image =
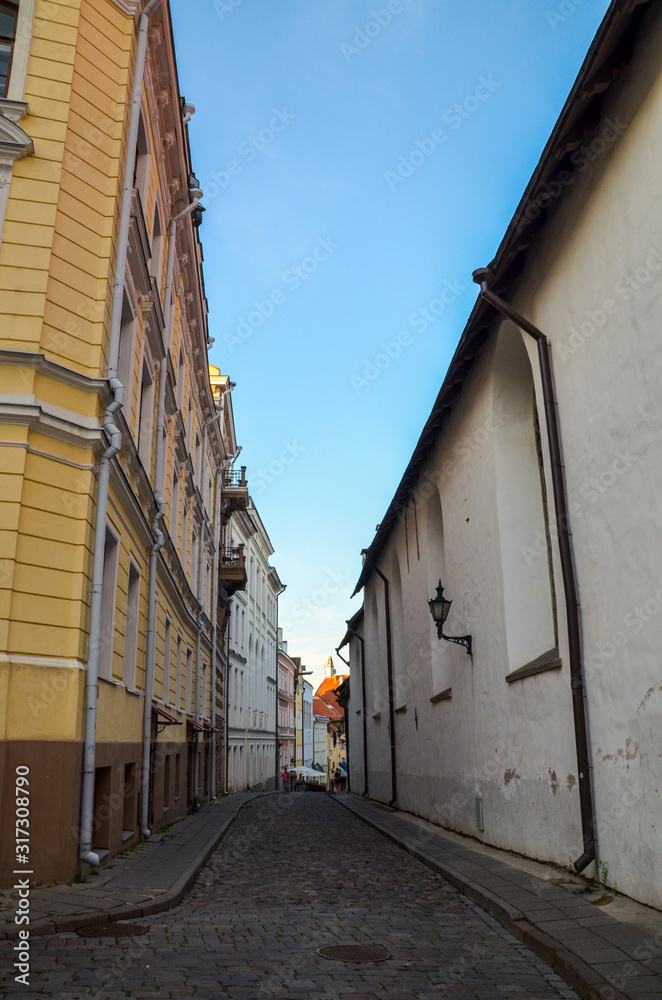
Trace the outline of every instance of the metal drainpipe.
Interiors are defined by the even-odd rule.
[[[163,495],[163,484],[165,461],[165,402],[167,367],[167,354],[172,342],[174,319],[171,296],[174,279],[174,261],[177,223],[198,208],[202,192],[198,189],[192,189],[193,201],[169,223],[165,295],[165,350],[159,366],[159,389],[157,413],[155,468],[155,495],[156,511],[151,524],[155,542],[150,548],[148,594],[148,606],[145,685],[143,715],[141,784],[141,835],[146,839],[150,838],[149,817],[149,803],[151,760],[151,715],[155,670],[156,627],[157,611],[156,584],[158,552],[162,549],[165,539],[159,525],[166,513],[166,504]]]
[[[211,657],[212,701],[211,707],[212,725],[215,729],[216,721],[216,686],[217,652],[216,648],[218,627],[218,569],[220,538],[220,526],[222,466],[217,470],[215,495],[216,499],[214,518],[214,551],[212,573],[212,653]],[[216,799],[216,733],[212,731],[211,762],[211,783],[212,799]]]
[[[565,595],[575,739],[579,778],[578,782],[584,851],[574,863],[575,870],[581,873],[593,860],[598,867],[598,848],[595,822],[587,716],[587,708],[581,637],[581,623],[575,560],[571,536],[567,489],[562,453],[558,406],[555,394],[551,351],[549,342],[544,334],[489,288],[496,276],[490,268],[480,268],[473,273],[473,280],[480,285],[482,298],[532,337],[537,343],[546,418],[547,435],[550,454],[553,489],[557,519],[559,550]]]
[[[384,582],[386,635],[387,641],[387,662],[388,684],[391,772],[392,797],[389,805],[394,806],[397,800],[397,781],[396,758],[395,725],[393,678],[392,640],[390,613],[390,585],[386,577],[369,556],[367,550],[362,550],[362,554],[365,560]]]
[[[95,522],[87,670],[86,676],[83,757],[79,843],[79,860],[97,868],[100,859],[92,850],[96,756],[96,729],[98,686],[98,673],[103,592],[103,577],[110,462],[121,448],[121,435],[114,422],[114,414],[123,406],[124,388],[117,377],[121,323],[125,284],[133,182],[142,96],[149,19],[162,0],[151,0],[140,14],[124,176],[117,241],[117,249],[109,341],[107,378],[113,399],[105,411],[103,425],[111,443],[100,459]]]
[[[224,684],[223,689],[225,700],[224,727],[224,753],[223,794],[227,796],[228,790],[228,753],[229,731],[229,698],[228,698],[230,659],[230,637],[229,633],[230,625],[229,619],[231,614],[229,604],[226,610],[226,658]],[[236,452],[223,466],[223,473],[228,468],[232,467],[242,450],[242,446],[238,446]],[[229,391],[233,391],[234,386],[231,386]]]
[[[362,704],[363,740],[364,750],[363,759],[364,781],[364,789],[363,796],[368,798],[368,773],[367,750],[367,720],[366,716],[367,712],[366,699],[365,674],[365,644],[364,637],[350,627],[347,621],[348,632],[352,635],[359,641],[361,648],[361,670]]]
[[[203,437],[201,455],[200,482],[202,505],[202,515],[200,525],[197,576],[197,599],[199,607],[196,640],[196,662],[194,702],[195,706],[194,717],[196,724],[199,724],[200,712],[201,650],[201,638],[204,627],[203,614],[204,610],[203,601],[205,551],[205,521],[206,499],[206,467],[207,431],[208,427],[222,416],[222,411],[219,411],[203,425]],[[199,781],[199,755],[198,728],[195,732],[194,771],[194,797],[197,796]]]
[[[216,685],[218,617],[218,577],[220,538],[221,514],[221,494],[223,473],[233,459],[227,457],[217,472],[216,497],[216,502],[214,522],[214,551],[212,591],[212,655],[211,660],[212,694],[212,724],[215,728],[216,704]],[[216,798],[216,733],[212,732],[211,742],[212,748],[211,752],[212,756],[211,774],[212,798]],[[221,403],[220,418],[224,413],[224,398]],[[232,392],[234,387],[229,387],[227,391]],[[224,778],[224,792],[226,791]],[[227,626],[229,630],[229,621]]]

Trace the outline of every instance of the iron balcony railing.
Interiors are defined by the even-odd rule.
[[[224,474],[224,486],[227,488],[247,488],[246,471],[246,467],[242,466],[240,470],[226,470]]]
[[[221,561],[222,565],[227,566],[241,565],[243,562],[243,545],[231,546],[222,547],[221,552]]]

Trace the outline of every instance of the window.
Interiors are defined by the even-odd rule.
[[[151,253],[150,272],[156,281],[157,287],[160,291],[160,281],[163,245],[164,241],[161,221],[161,217],[158,205],[155,205],[151,245]]]
[[[170,509],[170,535],[174,545],[177,549],[177,538],[180,498],[180,486],[181,478],[179,470],[176,463],[173,472],[173,482]]]
[[[141,114],[139,125],[137,143],[133,185],[138,192],[144,209],[144,203],[149,172],[149,154],[147,136],[143,118]]]
[[[171,619],[166,615],[164,650],[164,665],[163,694],[163,700],[165,704],[171,704],[170,693],[171,651]]]
[[[203,661],[202,678],[202,688],[200,695],[201,704],[199,709],[201,718],[206,718],[207,712],[207,696],[208,674],[208,664]]]
[[[181,767],[181,754],[175,754],[175,776],[174,801],[178,801],[180,796]]]
[[[100,677],[110,680],[112,676],[112,657],[114,645],[114,627],[118,561],[119,549],[119,541],[109,525],[106,530],[104,554],[103,585],[102,591],[103,595],[100,628],[98,673]]]
[[[131,690],[135,690],[136,682],[136,671],[139,605],[140,591],[140,572],[132,561],[129,568],[127,595],[127,605],[123,681],[126,687]]]
[[[195,447],[194,468],[195,476],[200,488],[202,488],[201,449],[201,443],[198,435],[196,432],[195,441]]]
[[[149,475],[150,469],[154,399],[154,382],[152,376],[150,363],[146,355],[143,362],[138,433],[138,451],[144,467]]]
[[[10,73],[16,33],[16,26],[18,14],[18,3],[10,2],[0,2],[0,97],[6,98],[8,93]]]
[[[124,770],[124,781],[122,790],[123,800],[123,822],[122,841],[129,840],[135,831],[136,825],[137,804],[136,785],[136,767],[135,763],[130,763],[125,765]]]
[[[176,708],[181,708],[182,682],[182,635],[178,633],[176,651],[176,671],[175,694],[174,704]]]
[[[181,556],[182,567],[185,573],[186,572],[188,537],[188,504],[185,502],[183,514],[182,531]]]
[[[186,690],[184,710],[188,713],[191,709],[192,670],[192,651],[190,647],[187,647],[186,656]]]
[[[558,644],[551,553],[551,539],[546,516],[546,493],[537,438],[537,416],[533,373],[522,333],[509,321],[505,321],[499,332],[494,356],[493,413],[502,413],[506,399],[509,419],[501,422],[493,435],[496,491],[496,500],[503,581],[505,632],[509,671],[515,670],[547,652],[555,651]],[[465,603],[472,618],[467,618],[465,631],[471,631],[472,619],[481,618],[481,592],[475,587],[474,592]],[[523,556],[535,538],[545,539],[544,557],[529,560]]]
[[[167,755],[164,764],[164,780],[163,803],[163,809],[164,813],[168,811],[170,803],[171,783],[171,755]]]
[[[184,401],[185,377],[185,357],[183,347],[180,346],[177,379],[177,405],[180,410],[182,409]]]
[[[127,416],[131,411],[130,403],[133,378],[134,333],[135,325],[135,317],[128,299],[125,294],[123,304],[120,333],[118,367],[118,378],[125,388],[125,401]]]
[[[207,594],[206,605],[208,617],[211,619],[211,614],[212,610],[211,606],[212,598],[212,566],[211,561],[208,557],[207,562]]]
[[[191,588],[195,595],[197,593],[198,579],[197,580],[198,558],[198,536],[196,531],[194,530],[192,538],[191,553],[191,565],[190,572]]]

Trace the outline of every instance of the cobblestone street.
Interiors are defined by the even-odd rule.
[[[3,994],[6,998],[39,996],[112,1000],[116,998],[247,998],[335,998],[406,1000],[450,997],[483,1000],[514,1000],[572,998],[576,995],[551,971],[490,918],[439,877],[321,793],[259,798],[247,805],[198,878],[185,902],[167,913],[136,921],[147,928],[145,936],[102,940],[68,934],[32,939],[32,980],[29,988],[5,982]],[[382,944],[394,957],[377,965],[352,965],[320,958],[316,950],[325,944]],[[11,968],[13,941],[0,944],[5,975]]]

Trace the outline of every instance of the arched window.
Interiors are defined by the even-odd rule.
[[[505,628],[509,672],[514,670],[556,647],[557,642],[545,494],[535,401],[533,375],[522,333],[509,321],[501,325],[495,351],[493,385],[493,410],[499,412],[505,399],[509,418],[499,424],[494,435],[497,512],[501,550]]]
[[[404,616],[401,573],[397,553],[394,552],[390,577],[391,623],[394,696],[395,708],[407,703],[407,688],[408,664],[406,656],[405,620]]]
[[[447,586],[445,559],[443,516],[439,494],[435,487],[427,503],[425,534],[426,543],[427,583],[428,600],[434,596],[439,580]],[[435,624],[429,617],[431,661],[431,697],[435,697],[451,687],[451,656],[452,648],[449,643],[439,640]]]

